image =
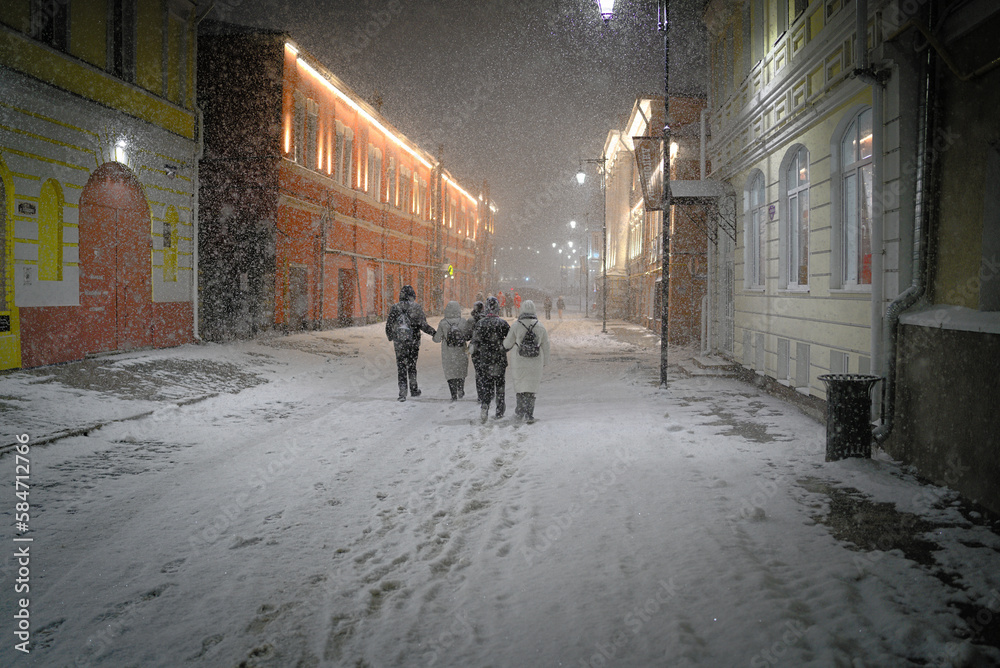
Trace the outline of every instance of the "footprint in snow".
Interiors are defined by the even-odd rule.
[[[174,573],[178,571],[181,565],[185,562],[185,558],[180,558],[169,562],[162,566],[161,573]]]

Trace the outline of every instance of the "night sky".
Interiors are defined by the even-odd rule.
[[[211,18],[284,30],[366,100],[381,96],[383,116],[431,154],[442,148],[445,167],[474,193],[485,179],[500,210],[497,229],[499,247],[515,246],[514,252],[497,251],[498,269],[502,275],[523,274],[553,280],[557,260],[550,244],[568,240],[568,221],[589,215],[592,228],[599,225],[602,202],[597,178],[580,187],[573,178],[583,158],[599,157],[608,131],[622,123],[638,94],[663,94],[663,39],[657,28],[655,0],[618,0],[617,17],[605,26],[593,0],[220,0],[213,9]],[[672,46],[671,91],[697,88],[704,77],[703,57],[676,38]],[[673,26],[698,14],[675,0],[671,6]],[[685,37],[697,36],[697,30],[681,30]],[[689,0],[683,4],[700,6],[700,0]]]

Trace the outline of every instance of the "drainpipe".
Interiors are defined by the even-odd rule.
[[[718,199],[712,208],[715,214],[716,236],[716,242],[707,244],[707,268],[706,295],[703,301],[703,325],[702,354],[712,355],[714,351],[713,328],[715,309],[715,302],[713,295],[716,275],[714,270],[715,254],[713,250],[717,243],[718,225]],[[709,112],[707,107],[703,107],[700,111],[700,179],[705,182],[707,175],[707,162],[706,158],[707,146],[707,116]]]
[[[893,431],[894,423],[899,319],[902,313],[915,304],[925,294],[927,277],[926,256],[930,241],[929,228],[929,184],[932,159],[929,150],[932,127],[932,116],[931,105],[934,99],[934,74],[936,59],[933,49],[927,49],[921,70],[923,77],[919,99],[914,212],[914,235],[912,256],[913,274],[911,285],[890,304],[885,315],[884,323],[888,336],[885,354],[886,367],[882,424],[873,430],[873,437],[877,444],[883,444]]]
[[[874,188],[873,197],[872,238],[873,245],[871,275],[870,339],[871,371],[878,376],[884,376],[883,341],[884,273],[885,244],[884,233],[884,205],[885,199],[884,176],[884,105],[885,93],[884,84],[877,79],[872,83],[873,109],[873,176]],[[867,72],[871,71],[867,30],[868,0],[856,0],[856,71]]]
[[[705,181],[706,175],[706,153],[707,131],[707,119],[708,109],[703,107],[700,111],[700,179]]]

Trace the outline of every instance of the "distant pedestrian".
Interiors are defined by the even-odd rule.
[[[497,296],[498,301],[501,312],[506,308],[507,302],[506,294],[501,290],[500,290]]]
[[[444,317],[440,322],[432,340],[442,344],[441,354],[444,374],[450,390],[451,400],[455,401],[464,397],[464,387],[468,372],[468,347],[467,343],[471,337],[472,321],[461,317],[461,307],[458,301],[449,301],[444,310]]]
[[[470,343],[469,350],[473,366],[475,377],[475,383],[477,391],[477,400],[481,405],[482,399],[481,391],[482,383],[481,379],[486,377],[482,367],[481,358],[479,351],[475,344]],[[471,323],[471,330],[474,331],[476,324],[485,316],[485,305],[483,301],[476,301],[473,306],[470,319]]]
[[[557,300],[556,305],[557,305],[558,317],[561,320],[563,316],[563,311],[565,308],[565,302],[563,296],[560,295]]]
[[[519,293],[515,293],[514,300],[515,308],[516,312],[515,315],[519,315],[522,301],[522,299]]]
[[[550,347],[547,331],[537,318],[533,301],[527,299],[522,305],[517,321],[510,328],[504,340],[504,349],[512,351],[511,358],[512,375],[517,401],[514,417],[526,420],[529,424],[534,423],[535,398],[541,381],[543,367],[547,363]]]
[[[402,402],[406,400],[408,385],[411,397],[420,396],[421,392],[418,387],[416,366],[421,338],[421,330],[433,336],[437,331],[428,324],[422,307],[416,303],[416,294],[411,285],[403,285],[400,291],[399,302],[391,307],[386,321],[385,332],[388,339],[393,342],[396,359],[399,391],[398,401]]]
[[[551,320],[551,312],[553,305],[552,299],[550,295],[546,295],[544,299],[545,316],[547,320]]]
[[[481,402],[481,420],[485,423],[488,419],[491,401],[496,397],[496,418],[504,417],[505,410],[505,376],[507,364],[507,354],[503,344],[510,328],[507,322],[501,318],[499,301],[493,297],[489,297],[485,306],[485,316],[477,323],[473,332],[472,341],[478,355],[483,373],[479,390]]]
[[[512,288],[508,292],[505,303],[505,311],[507,317],[512,317],[512,310],[514,306],[514,292]]]

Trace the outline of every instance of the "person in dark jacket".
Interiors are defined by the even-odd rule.
[[[428,324],[422,307],[416,303],[416,294],[411,285],[403,285],[399,297],[400,301],[391,307],[386,321],[385,330],[387,338],[393,342],[396,357],[399,391],[398,401],[406,401],[407,385],[412,397],[420,396],[421,392],[418,387],[416,364],[418,357],[422,330],[432,336],[437,332]],[[409,329],[408,335],[399,326],[405,322]]]
[[[487,422],[491,400],[496,396],[496,418],[503,417],[505,410],[505,376],[507,364],[507,353],[503,343],[511,326],[501,318],[499,301],[494,297],[488,297],[485,307],[485,315],[475,326],[472,337],[472,342],[479,357],[482,370],[481,385],[478,389],[481,401],[481,421]]]
[[[482,367],[481,360],[477,349],[474,345],[470,344],[469,348],[470,356],[474,369],[475,383],[477,391],[477,398],[480,404],[482,403],[482,396],[481,391],[482,383],[481,378],[485,379],[485,372]],[[471,324],[470,331],[474,332],[475,326],[485,315],[485,305],[483,301],[476,301],[472,308],[471,315]]]
[[[544,299],[544,304],[545,316],[547,320],[551,319],[551,313],[553,302],[551,296],[546,295]]]

